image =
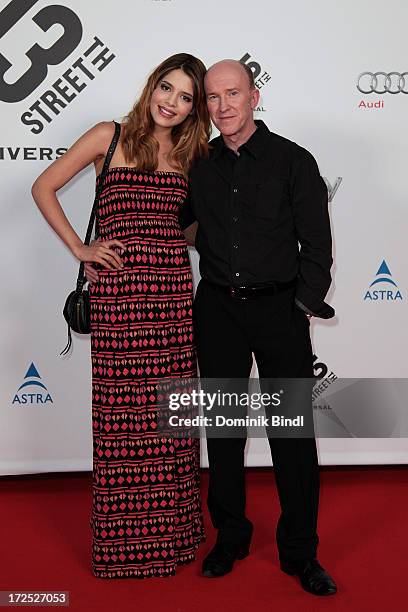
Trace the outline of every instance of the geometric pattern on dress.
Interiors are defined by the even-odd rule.
[[[106,174],[98,208],[99,236],[103,239],[119,239],[125,243],[126,251],[121,256],[125,266],[120,270],[108,270],[98,265],[99,281],[90,285],[91,314],[93,476],[91,525],[92,529],[92,568],[95,575],[104,578],[173,576],[177,565],[192,561],[204,536],[200,496],[200,467],[199,440],[192,438],[174,439],[161,437],[157,430],[158,410],[155,385],[163,378],[195,377],[197,373],[192,320],[193,283],[187,245],[178,220],[179,211],[187,196],[187,180],[177,172],[141,172],[133,167],[110,168]]]

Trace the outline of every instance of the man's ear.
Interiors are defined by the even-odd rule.
[[[252,110],[253,110],[258,106],[260,97],[260,91],[255,86],[254,90],[251,91],[251,106]]]

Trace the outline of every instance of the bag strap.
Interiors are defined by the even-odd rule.
[[[115,132],[107,152],[101,174],[99,176],[99,181],[96,188],[94,201],[88,225],[84,242],[84,245],[89,245],[94,224],[100,195],[102,191],[104,179],[107,173],[110,163],[118,142],[121,128],[120,124],[114,121],[115,127]],[[78,277],[77,279],[76,292],[80,293],[86,280],[84,273],[84,262],[80,262]]]

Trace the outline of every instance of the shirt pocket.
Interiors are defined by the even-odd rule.
[[[260,218],[272,220],[278,217],[282,208],[282,204],[288,198],[288,190],[286,180],[273,177],[274,178],[269,178],[262,182],[257,184],[256,189],[255,215]]]

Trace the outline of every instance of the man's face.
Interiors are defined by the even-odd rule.
[[[253,119],[253,111],[256,107],[259,100],[259,93],[257,89],[251,90],[248,78],[243,68],[238,65],[226,63],[221,63],[210,68],[205,78],[205,87],[208,109],[212,120],[217,129],[225,136],[231,136],[241,133],[245,133],[246,128],[252,125]]]

